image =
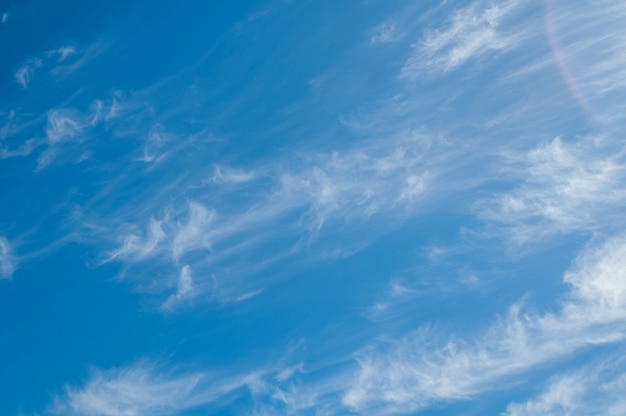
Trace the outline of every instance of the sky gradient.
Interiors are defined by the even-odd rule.
[[[0,414],[20,416],[313,415],[626,415],[626,200],[626,3],[620,0],[328,1],[287,0],[222,2],[29,0],[0,3]]]

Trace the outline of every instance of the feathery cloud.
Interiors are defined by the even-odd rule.
[[[174,415],[184,411],[199,407],[227,397],[239,389],[253,385],[256,379],[255,375],[230,376],[224,375],[220,377],[204,372],[178,374],[168,371],[153,363],[139,361],[128,366],[105,371],[94,370],[83,387],[66,386],[64,394],[55,399],[49,410],[54,414],[96,416],[129,416],[152,415],[159,416]]]
[[[372,34],[370,39],[370,43],[374,44],[379,43],[388,43],[395,42],[403,38],[403,34],[395,23],[391,22],[386,22],[379,25],[373,29]]]
[[[185,300],[190,299],[194,296],[194,289],[191,271],[189,265],[184,265],[181,269],[177,284],[177,288],[175,293],[169,296],[162,306],[162,310],[169,311]]]
[[[16,267],[16,260],[12,246],[6,238],[0,235],[0,279],[7,279],[11,277]]]
[[[103,121],[104,103],[100,100],[94,100],[91,104],[88,112],[82,113],[76,109],[60,108],[48,111],[47,116],[47,123],[45,128],[47,147],[39,156],[38,163],[36,170],[40,171],[46,168],[58,158],[62,149],[68,149],[69,144],[82,142],[86,137],[86,131]]]
[[[520,0],[509,0],[487,4],[483,1],[478,1],[465,8],[456,10],[453,14],[449,25],[446,29],[428,32],[423,40],[414,45],[414,50],[405,63],[400,76],[409,79],[415,79],[424,71],[448,72],[462,65],[468,61],[494,51],[508,51],[517,45],[521,37],[521,33],[515,32],[511,33],[505,29],[503,23],[516,9],[520,5]]]
[[[213,183],[220,184],[239,184],[246,183],[255,179],[256,175],[252,172],[248,172],[244,171],[244,170],[221,166],[216,166],[214,173],[211,179]]]
[[[575,231],[592,231],[623,225],[622,208],[626,202],[626,160],[613,141],[600,138],[577,140],[569,144],[557,138],[524,154],[511,154],[504,174],[511,173],[521,181],[517,187],[478,204],[480,217],[502,227],[514,242],[522,244],[558,234],[564,234]]]
[[[42,66],[42,61],[38,58],[30,58],[15,72],[14,77],[15,81],[20,84],[23,89],[26,89],[31,80],[33,79],[36,69]]]
[[[77,53],[77,50],[75,46],[70,44],[71,45],[66,45],[62,46],[59,48],[48,52],[47,54],[50,56],[57,56],[57,60],[58,62],[62,62],[68,57]]]
[[[626,370],[622,357],[612,357],[611,361],[585,366],[584,368],[557,375],[550,380],[544,391],[535,397],[530,398],[526,402],[509,404],[503,416],[571,415],[598,414],[619,416],[626,412],[626,400],[623,393],[626,388]]]
[[[514,305],[505,317],[474,341],[450,340],[442,346],[435,346],[433,339],[435,335],[432,331],[423,330],[400,341],[385,352],[366,351],[356,356],[360,369],[343,398],[343,404],[357,410],[377,408],[390,412],[410,412],[440,402],[470,398],[480,393],[498,388],[515,376],[537,366],[562,360],[584,347],[624,341],[626,335],[626,236],[619,236],[609,240],[599,247],[590,248],[579,256],[574,267],[564,275],[564,280],[571,290],[556,313],[536,314],[524,313],[521,304]]]

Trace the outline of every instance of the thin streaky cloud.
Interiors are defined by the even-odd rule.
[[[106,111],[105,104],[102,100],[97,99],[92,101],[87,112],[82,112],[73,108],[56,108],[48,111],[45,132],[47,147],[39,156],[36,171],[42,171],[57,160],[66,161],[69,159],[73,162],[80,161],[85,150],[80,145],[88,136],[88,131],[102,122],[107,121],[104,115]]]
[[[404,35],[399,27],[397,23],[391,22],[385,22],[376,27],[372,30],[372,34],[370,40],[370,44],[385,43],[389,43],[396,42],[402,39]]]
[[[491,52],[507,51],[515,47],[521,41],[522,33],[510,33],[503,27],[503,23],[519,6],[521,2],[517,0],[508,0],[495,3],[487,3],[483,1],[477,1],[465,8],[459,9],[452,13],[450,24],[446,29],[427,32],[423,39],[414,45],[414,50],[405,63],[401,72],[402,77],[410,80],[416,78],[422,73],[432,71],[443,73],[456,69],[468,61]]]
[[[106,263],[119,258],[123,259],[128,258],[134,261],[139,261],[154,255],[159,244],[164,240],[166,236],[162,226],[163,221],[151,218],[147,229],[145,239],[134,230],[126,234],[121,238],[122,240],[120,247],[113,251],[103,263]]]
[[[88,65],[105,52],[107,45],[103,42],[97,41],[84,48],[72,50],[67,48],[66,52],[70,52],[70,54],[65,56],[66,57],[70,55],[77,55],[77,57],[69,62],[64,59],[60,60],[50,71],[51,74],[58,79],[62,79],[66,78],[82,68]]]
[[[306,155],[299,160],[299,168],[283,169],[280,160],[272,166],[260,167],[264,180],[252,195],[257,197],[233,209],[219,207],[225,198],[218,187],[218,194],[214,194],[215,185],[229,185],[247,186],[257,178],[257,174],[219,165],[214,167],[210,182],[205,180],[200,184],[177,183],[169,188],[178,193],[177,197],[167,196],[167,203],[159,199],[140,202],[146,206],[142,210],[153,217],[146,225],[141,219],[122,221],[117,217],[116,223],[126,223],[111,238],[117,241],[117,247],[109,251],[103,262],[119,261],[130,266],[143,264],[149,259],[169,266],[181,262],[193,268],[201,261],[203,266],[225,264],[244,249],[249,253],[252,247],[272,246],[269,242],[289,238],[291,248],[281,245],[269,258],[282,258],[296,252],[299,242],[293,238],[293,229],[302,230],[312,238],[325,230],[328,223],[358,224],[367,221],[379,222],[382,217],[393,216],[400,222],[428,199],[431,186],[437,179],[437,166],[432,173],[430,164],[437,163],[437,157],[428,157],[430,152],[439,153],[448,148],[420,135],[405,135],[391,142],[376,142],[339,152]],[[330,257],[346,257],[366,246],[362,239],[356,246],[335,249]],[[268,226],[291,216],[296,218],[296,222],[284,227]],[[268,254],[263,262],[249,265],[239,264],[240,270],[267,264]],[[259,289],[247,289],[236,295],[229,295],[230,300]],[[182,205],[171,201],[188,201]],[[199,287],[207,287],[200,280]]]
[[[205,372],[174,373],[153,362],[139,361],[128,366],[104,371],[94,369],[89,378],[82,387],[66,386],[63,395],[55,397],[54,401],[48,410],[53,414],[65,415],[104,416],[126,416],[153,415],[158,416],[175,415],[188,410],[208,405],[218,400],[226,398],[239,390],[253,385],[258,377],[254,373],[237,376],[218,375]]]
[[[27,139],[23,144],[18,147],[11,150],[5,147],[0,147],[0,159],[5,159],[15,157],[24,157],[30,155],[35,148],[44,143],[42,140],[34,139]]]
[[[181,303],[194,297],[194,288],[191,270],[188,265],[184,265],[181,269],[177,284],[176,292],[168,297],[166,301],[163,304],[161,308],[166,311],[170,311]]]
[[[216,166],[211,181],[218,184],[240,184],[252,181],[256,178],[255,173],[245,171],[241,169],[237,169],[224,166]]]
[[[624,224],[620,209],[626,202],[626,161],[624,153],[613,141],[600,137],[575,139],[568,142],[557,138],[525,153],[510,153],[506,155],[502,169],[503,176],[513,175],[520,181],[517,186],[494,197],[478,203],[478,215],[500,229],[512,241],[519,245],[523,245],[547,238],[578,231],[594,232]]]
[[[564,275],[564,281],[571,290],[561,303],[557,313],[535,314],[523,312],[523,304],[515,304],[503,319],[472,341],[452,338],[438,347],[432,343],[437,334],[425,329],[394,344],[386,351],[364,351],[356,356],[360,367],[343,398],[343,403],[359,412],[374,408],[383,409],[387,412],[411,412],[442,402],[469,399],[479,394],[505,385],[519,375],[539,366],[561,361],[583,348],[620,342],[626,339],[626,326],[622,325],[626,318],[626,237],[620,236],[608,240],[600,246],[590,247],[579,256],[573,268]]]
[[[11,278],[17,266],[17,262],[12,245],[4,236],[0,236],[0,279],[7,279]]]
[[[17,83],[24,89],[26,89],[33,78],[35,74],[36,69],[42,66],[42,61],[38,58],[31,58],[24,63],[14,74],[14,78]]]
[[[77,52],[76,46],[69,44],[59,47],[58,49],[52,50],[47,53],[50,56],[56,56],[57,58],[57,62],[62,62],[67,58],[70,56],[75,55]]]
[[[626,399],[623,393],[626,388],[626,370],[622,356],[614,356],[606,360],[588,365],[580,369],[570,370],[563,374],[559,374],[551,378],[542,392],[524,402],[510,403],[501,416],[526,416],[559,415],[574,415],[597,414],[616,416],[626,414]]]

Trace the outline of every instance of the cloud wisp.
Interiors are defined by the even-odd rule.
[[[358,411],[378,408],[390,413],[414,411],[441,402],[469,399],[481,393],[502,387],[514,377],[538,366],[561,361],[583,348],[623,341],[626,337],[626,327],[623,323],[626,316],[626,236],[615,237],[596,247],[591,247],[579,256],[574,267],[564,275],[564,281],[570,289],[556,312],[543,314],[525,313],[522,304],[515,304],[505,317],[474,340],[451,339],[438,347],[433,342],[437,334],[427,330],[422,330],[395,343],[386,352],[365,350],[356,357],[360,368],[343,399],[344,404]]]
[[[437,182],[443,162],[457,153],[450,146],[421,134],[405,134],[392,141],[375,141],[341,151],[303,156],[291,162],[264,167],[246,172],[221,165],[213,169],[210,179],[192,183],[175,181],[176,185],[168,187],[172,192],[166,194],[158,193],[156,199],[142,201],[142,211],[153,217],[147,222],[123,211],[117,213],[118,232],[110,238],[117,240],[117,247],[110,250],[103,262],[120,262],[128,267],[143,266],[157,261],[174,268],[181,274],[178,264],[185,264],[193,271],[203,269],[204,273],[194,273],[199,292],[214,289],[212,270],[225,266],[240,253],[250,253],[253,247],[261,248],[262,260],[250,258],[250,264],[242,263],[243,257],[236,260],[241,271],[270,265],[273,259],[284,259],[324,238],[330,224],[336,224],[348,230],[369,221],[381,233],[415,215],[432,204],[440,190],[433,187]],[[239,199],[239,187],[251,190],[250,198],[234,205],[228,203],[230,199]],[[356,247],[337,248],[334,252],[353,253],[365,243],[360,239]],[[243,293],[255,292],[260,289],[243,287]],[[171,201],[186,201],[182,205]],[[238,299],[241,294],[230,296]]]
[[[36,171],[42,171],[54,162],[60,160],[71,160],[75,161],[80,160],[85,157],[84,150],[79,146],[82,141],[88,137],[87,131],[105,120],[105,103],[101,100],[94,100],[91,104],[87,113],[82,113],[76,109],[68,108],[59,108],[48,111],[45,132],[47,147],[39,156]]]
[[[94,371],[82,387],[66,387],[64,395],[54,401],[52,409],[61,414],[109,415],[128,414],[176,414],[184,410],[223,404],[244,394],[251,399],[258,414],[286,413],[295,414],[315,409],[323,414],[336,414],[346,410],[360,414],[384,414],[412,413],[436,404],[470,399],[482,393],[504,388],[518,381],[520,376],[540,366],[547,366],[566,361],[581,350],[622,343],[626,337],[626,237],[622,235],[590,247],[582,253],[563,278],[569,289],[555,311],[544,313],[525,312],[523,303],[515,304],[505,316],[480,335],[471,339],[451,338],[441,343],[442,334],[433,329],[424,328],[397,341],[391,341],[387,349],[372,345],[356,353],[357,369],[328,368],[315,375],[305,364],[287,365],[283,362],[266,368],[228,376],[210,371],[183,373],[164,370],[153,364],[138,362],[126,367],[104,371]],[[624,385],[623,367],[605,365],[553,378],[545,393],[524,403],[511,403],[507,409],[508,415],[535,414],[550,410],[593,408],[597,391],[607,399],[602,406],[611,414],[618,414],[625,404],[618,393]],[[184,294],[187,283],[186,272],[180,276],[179,293]]]
[[[503,175],[515,175],[519,181],[519,185],[510,190],[478,204],[480,217],[502,228],[505,235],[518,245],[541,241],[546,238],[578,231],[597,232],[624,225],[620,209],[626,202],[626,161],[623,153],[613,141],[601,137],[577,139],[569,143],[558,138],[525,153],[514,153],[507,155],[503,170]]]
[[[478,58],[491,52],[500,52],[507,51],[515,47],[523,37],[523,31],[511,32],[511,29],[506,29],[504,23],[510,15],[514,13],[521,3],[519,0],[508,0],[503,2],[489,3],[478,1],[465,8],[456,10],[452,15],[449,26],[445,29],[428,32],[423,40],[414,45],[414,50],[407,60],[401,72],[402,77],[411,80],[426,72],[444,73],[456,69],[472,59]]]
[[[42,66],[42,61],[38,58],[31,58],[24,63],[14,74],[14,78],[17,83],[24,89],[26,89],[33,78],[35,74],[36,69]]]
[[[13,274],[16,268],[17,262],[12,245],[10,243],[4,236],[0,236],[0,279],[9,279]]]
[[[626,371],[622,357],[611,357],[611,359],[598,364],[588,365],[580,369],[568,371],[551,378],[543,392],[521,403],[510,403],[502,416],[539,416],[548,414],[553,415],[569,415],[600,414],[614,416],[623,415],[626,411],[626,400],[623,393],[626,388]]]
[[[139,361],[125,367],[103,371],[94,369],[83,387],[66,386],[64,394],[56,397],[49,409],[50,413],[63,415],[108,416],[139,416],[148,414],[158,416],[175,415],[185,411],[225,400],[237,390],[254,387],[258,376],[254,374],[236,376],[203,372],[179,373],[165,370],[157,364],[145,361]]]
[[[358,410],[380,407],[389,412],[410,412],[440,402],[468,399],[478,394],[503,386],[515,376],[529,371],[538,366],[563,360],[582,348],[623,341],[626,337],[626,276],[626,237],[620,236],[609,240],[599,247],[591,248],[579,257],[574,268],[565,274],[564,280],[571,290],[561,304],[558,312],[542,314],[525,313],[521,304],[513,306],[506,316],[481,336],[472,341],[452,339],[440,347],[434,347],[433,340],[437,334],[423,330],[394,344],[388,352],[365,351],[357,356],[360,369],[342,400],[346,405]]]

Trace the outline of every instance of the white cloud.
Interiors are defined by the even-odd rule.
[[[14,77],[15,81],[22,86],[25,90],[34,76],[36,69],[42,65],[41,59],[36,58],[32,58],[28,60],[15,72]]]
[[[579,400],[581,395],[585,389],[585,380],[578,375],[574,374],[560,377],[553,381],[546,392],[539,397],[522,405],[516,404],[508,405],[506,414],[511,416],[554,415],[562,414],[565,415],[571,415],[580,405]]]
[[[558,375],[552,378],[543,392],[523,403],[510,403],[502,416],[532,416],[555,415],[579,415],[600,414],[610,416],[618,416],[626,414],[626,399],[623,393],[626,388],[626,373],[622,357],[612,357],[610,361],[588,366],[582,369]]]
[[[73,45],[64,45],[57,49],[48,52],[48,55],[53,56],[58,56],[57,60],[58,62],[62,62],[69,56],[73,55],[77,53],[77,48]]]
[[[191,298],[194,296],[194,289],[190,266],[186,265],[181,268],[181,269],[177,285],[177,289],[175,293],[169,296],[162,306],[162,309],[167,310],[171,310],[181,302]]]
[[[512,154],[509,158],[508,168],[503,171],[503,175],[512,174],[522,182],[511,190],[500,194],[479,204],[479,211],[482,218],[503,227],[505,233],[517,244],[540,240],[545,237],[577,231],[594,231],[623,224],[622,208],[626,202],[626,165],[624,158],[611,142],[601,139],[581,139],[569,144],[558,138],[524,154]]]
[[[48,112],[46,131],[46,136],[49,143],[54,144],[66,141],[76,140],[80,135],[84,126],[82,119],[83,118],[78,111],[67,109],[55,109]]]
[[[82,142],[86,135],[87,129],[91,128],[103,121],[104,103],[100,100],[94,100],[91,104],[87,113],[82,113],[75,109],[61,108],[48,111],[47,116],[47,122],[45,131],[46,135],[47,149],[41,153],[38,162],[37,171],[43,170],[60,156],[64,156],[61,151],[63,146],[67,147],[70,143]],[[75,159],[81,160],[83,152],[79,151],[80,156],[76,157]]]
[[[449,25],[446,29],[427,32],[423,40],[415,44],[413,54],[407,59],[401,73],[404,78],[412,79],[416,78],[425,70],[430,71],[445,72],[455,69],[470,60],[494,51],[507,51],[517,45],[521,37],[519,32],[509,33],[504,27],[503,23],[516,9],[521,2],[518,0],[509,0],[505,1],[487,3],[483,1],[477,1],[468,7],[456,10],[453,14]]]
[[[348,221],[359,219],[364,220],[378,214],[384,213],[388,214],[396,209],[417,201],[429,190],[430,182],[435,179],[428,169],[430,165],[426,155],[433,151],[430,146],[435,147],[430,139],[419,135],[409,136],[390,143],[378,143],[342,152],[320,155],[313,159],[313,166],[294,172],[287,172],[281,176],[282,192],[308,204],[310,217],[310,228],[320,229],[328,219],[337,219]]]
[[[4,147],[0,148],[0,159],[13,158],[11,157],[27,156],[41,143],[39,140],[33,139],[28,139],[21,145],[14,150],[10,150]]]
[[[0,279],[6,279],[11,277],[16,267],[16,263],[17,263],[12,246],[6,238],[0,235]]]
[[[55,67],[51,69],[50,73],[57,78],[65,78],[94,60],[105,50],[106,46],[101,42],[94,42],[94,43],[85,48],[79,50],[70,45],[63,46],[56,51],[59,57],[58,63]],[[75,54],[80,54],[77,58],[68,63],[65,63],[65,57]]]
[[[121,242],[119,247],[111,252],[104,263],[117,259],[124,260],[132,263],[141,262],[165,251],[169,251],[173,260],[177,261],[182,256],[192,251],[200,249],[210,249],[211,245],[209,232],[215,216],[215,211],[208,209],[201,204],[194,202],[189,202],[187,206],[187,216],[184,221],[174,219],[169,213],[160,220],[151,218],[145,233],[139,232],[136,226],[131,226],[129,231],[123,232],[119,238]]]
[[[173,149],[163,150],[164,147],[173,142],[176,138],[173,134],[166,132],[164,128],[159,124],[156,124],[151,130],[145,142],[142,156],[135,159],[147,163],[156,165],[165,160],[171,154]],[[112,106],[111,111],[114,111]]]
[[[216,166],[211,181],[217,184],[240,184],[248,182],[254,180],[256,176],[254,173],[232,168],[220,166]]]
[[[172,253],[174,258],[177,259],[186,252],[202,248],[206,249],[210,249],[211,245],[208,232],[212,224],[215,217],[215,211],[210,210],[198,203],[191,202],[188,206],[189,217],[186,223],[179,222],[172,242]]]
[[[386,43],[395,42],[401,39],[403,35],[396,24],[391,22],[387,22],[378,26],[372,31],[372,35],[369,42],[373,44],[378,43]]]
[[[218,376],[204,372],[177,374],[167,371],[152,363],[141,361],[128,366],[106,371],[94,370],[83,387],[66,386],[64,394],[60,397],[56,397],[50,409],[53,414],[91,416],[132,416],[153,415],[157,416],[174,415],[184,411],[210,404],[217,400],[226,398],[239,389],[254,385],[257,378],[254,374],[239,376],[225,375]]]
[[[542,314],[523,313],[521,304],[513,306],[507,316],[473,341],[450,339],[447,343],[437,346],[434,331],[423,330],[394,344],[386,351],[367,350],[357,356],[360,369],[343,397],[344,404],[357,410],[380,408],[390,412],[410,412],[439,402],[467,399],[483,392],[503,387],[514,376],[540,365],[564,359],[581,348],[626,340],[626,235],[609,240],[599,247],[590,248],[579,256],[574,267],[563,276],[570,289],[569,295],[562,301],[558,312]]]
[[[162,221],[151,218],[147,229],[146,236],[142,238],[138,233],[134,232],[129,233],[123,236],[121,246],[117,249],[113,251],[105,262],[108,262],[117,258],[128,259],[135,261],[139,261],[144,259],[153,255],[159,244],[165,239],[166,235],[162,228]]]
[[[142,207],[141,212],[167,213],[154,216],[146,230],[142,230],[142,225],[125,226],[115,237],[119,245],[109,253],[105,262],[119,260],[131,266],[149,260],[170,266],[183,262],[193,269],[221,266],[236,258],[238,274],[246,274],[289,256],[298,250],[303,230],[311,236],[318,234],[330,221],[347,226],[385,216],[396,217],[398,221],[413,214],[427,196],[436,175],[429,172],[429,164],[435,159],[427,157],[431,150],[439,145],[423,135],[411,133],[394,140],[372,142],[340,152],[306,155],[289,164],[293,168],[287,169],[278,164],[261,167],[264,177],[262,184],[247,195],[244,204],[230,205],[233,195],[229,187],[212,187],[213,183],[226,184],[244,183],[255,179],[257,174],[221,166],[213,167],[211,183],[202,182],[199,186],[176,182],[174,189],[181,192],[166,201],[155,199]],[[248,287],[241,283],[236,294],[225,287],[220,299],[241,300],[259,292],[259,287]],[[357,243],[331,250],[335,255],[351,255],[368,244],[360,238]],[[197,282],[199,290],[208,290],[210,285],[205,280],[211,275],[200,275]],[[254,247],[263,247],[263,259],[251,255]],[[379,229],[394,226],[393,222],[377,220]],[[187,201],[192,193],[194,202],[186,202],[184,208],[179,201]],[[119,214],[126,218],[134,218],[134,213]],[[245,256],[237,256],[245,251]]]

